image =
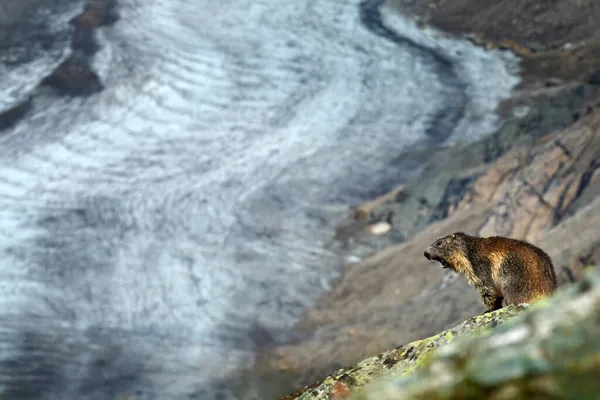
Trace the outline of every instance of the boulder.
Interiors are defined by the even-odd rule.
[[[350,368],[338,370],[321,381],[298,390],[280,400],[312,400],[347,399],[352,400],[457,399],[508,399],[553,398],[568,399],[595,398],[600,395],[597,379],[600,371],[600,268],[589,268],[582,280],[575,285],[562,289],[552,297],[532,304],[506,307],[495,312],[474,317],[451,329],[429,338],[405,345],[366,359]]]
[[[350,391],[363,386],[377,376],[385,375],[408,374],[421,364],[434,350],[465,335],[477,332],[481,333],[485,332],[484,328],[493,327],[513,317],[525,308],[524,306],[510,306],[494,312],[474,317],[453,328],[431,337],[404,345],[368,358],[352,367],[339,369],[318,383],[303,388],[291,395],[283,397],[279,400],[329,400],[333,392],[342,392]]]
[[[74,55],[65,60],[52,74],[42,80],[42,83],[58,90],[63,93],[74,95],[88,95],[99,92],[104,88],[98,75],[91,67],[87,58]]]
[[[33,96],[29,96],[23,100],[17,102],[12,106],[0,112],[0,131],[6,129],[10,127],[20,120],[27,112],[31,108]]]
[[[599,398],[598,378],[600,370],[600,268],[588,269],[583,280],[576,285],[541,303],[533,306],[521,315],[495,329],[488,335],[477,337],[466,337],[439,350],[412,376],[396,375],[378,382],[360,392],[355,393],[354,400],[382,400],[425,399],[429,400],[472,399],[507,399],[522,400],[534,398],[557,399],[576,399]]]

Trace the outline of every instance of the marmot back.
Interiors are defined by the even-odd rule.
[[[504,300],[507,305],[514,305],[536,301],[553,293],[557,286],[557,279],[551,259],[543,250],[527,242],[510,238],[497,236],[485,238],[471,236],[461,232],[456,232],[439,239],[425,250],[424,256],[432,261],[440,261],[442,268],[448,268],[465,275],[469,281],[478,290],[487,309],[486,313],[501,308]]]

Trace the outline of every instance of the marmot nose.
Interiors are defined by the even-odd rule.
[[[428,251],[426,250],[425,249],[424,255],[428,260],[430,257],[430,255]]]

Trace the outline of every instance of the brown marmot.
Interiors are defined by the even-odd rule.
[[[431,261],[440,261],[442,268],[449,268],[458,273],[464,274],[472,285],[478,290],[487,309],[483,314],[502,308],[503,299],[507,305],[517,305],[523,303],[529,303],[552,294],[557,286],[557,279],[551,259],[543,250],[527,242],[505,237],[495,236],[486,238],[471,236],[461,232],[456,232],[439,239],[425,250],[424,256]]]

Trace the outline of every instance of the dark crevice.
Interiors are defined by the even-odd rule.
[[[577,200],[588,186],[594,173],[600,166],[600,162],[596,161],[597,160],[592,160],[587,170],[583,173],[573,201]]]
[[[553,186],[561,176],[563,176],[562,172],[564,172],[562,170],[564,166],[564,162],[560,161],[557,170],[549,177],[543,186],[541,190],[541,194],[543,195],[547,193]]]
[[[591,85],[600,85],[600,69],[598,69],[589,77],[588,82]]]
[[[561,142],[558,139],[554,141],[554,143],[555,145],[560,148],[567,157],[571,158],[571,153],[569,149]]]
[[[581,175],[576,192],[572,200],[567,204],[562,206],[562,210],[557,208],[557,214],[555,218],[557,222],[563,219],[566,215],[570,213],[573,207],[577,202],[578,199],[582,196],[584,192],[589,186],[592,178],[597,169],[600,168],[600,161],[592,160],[589,165],[585,172]]]
[[[530,189],[530,190],[537,198],[540,204],[551,209],[553,209],[552,205],[547,202],[542,193],[532,184],[524,177],[522,175],[521,179],[524,185],[525,186]]]
[[[575,181],[570,181],[566,186],[565,188],[561,193],[558,199],[557,204],[555,208],[553,225],[555,225],[559,222],[560,222],[564,215],[565,203],[564,205],[566,196],[574,182]]]
[[[469,176],[450,180],[447,186],[444,194],[440,202],[431,215],[431,222],[444,219],[448,217],[450,208],[460,202],[471,189],[474,182],[483,174],[480,173]]]

